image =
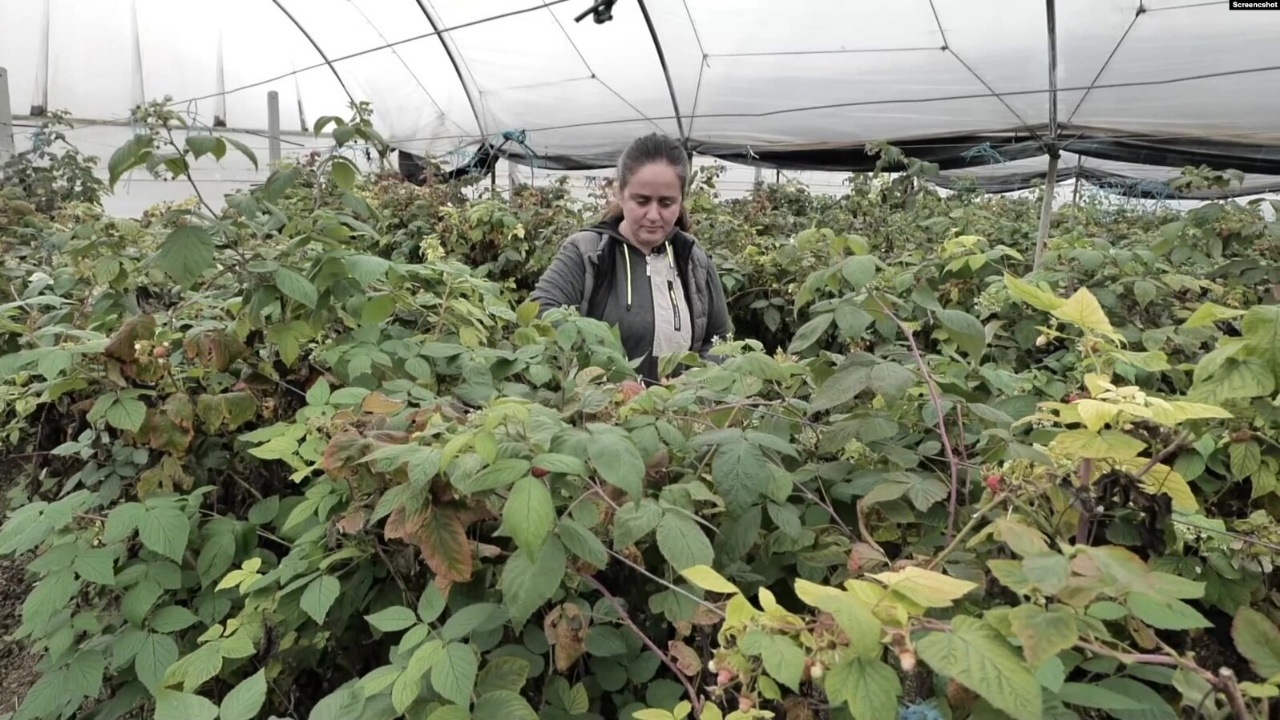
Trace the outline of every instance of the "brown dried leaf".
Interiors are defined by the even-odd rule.
[[[566,603],[552,610],[544,619],[544,632],[548,641],[555,649],[555,664],[557,671],[563,674],[569,670],[585,652],[585,638],[590,625],[590,618],[575,604]]]
[[[188,360],[225,373],[233,363],[249,355],[249,351],[243,342],[221,330],[206,330],[193,337],[185,338],[183,345]]]
[[[471,547],[458,513],[451,509],[433,506],[428,512],[415,537],[424,559],[435,574],[456,582],[469,582],[473,571],[473,562]]]
[[[815,720],[816,716],[809,704],[808,699],[802,696],[794,695],[783,701],[784,720]]]
[[[668,649],[671,655],[675,658],[678,669],[688,677],[695,677],[700,673],[702,666],[702,661],[695,650],[682,642],[673,640],[668,642]]]
[[[137,357],[135,343],[145,340],[150,341],[155,338],[156,324],[155,317],[147,313],[128,319],[112,337],[103,351],[105,355],[123,363],[132,363]]]
[[[365,412],[375,414],[390,414],[398,411],[404,407],[406,403],[401,400],[394,400],[386,396],[380,392],[375,391],[366,396],[362,402],[362,408]]]
[[[384,536],[388,541],[402,539],[409,540],[415,535],[426,519],[426,511],[418,511],[406,517],[405,507],[397,507],[389,515],[384,528]]]
[[[322,465],[324,471],[332,477],[341,479],[348,476],[352,467],[360,463],[366,453],[369,443],[357,433],[348,431],[335,436],[330,441],[323,454]]]
[[[348,535],[356,533],[363,529],[366,516],[364,509],[358,509],[348,513],[338,520],[336,524],[338,530],[343,533]]]
[[[143,499],[157,492],[173,492],[175,488],[189,491],[193,484],[193,480],[187,473],[178,459],[170,455],[165,455],[157,465],[141,473],[138,477],[136,488],[139,498]]]

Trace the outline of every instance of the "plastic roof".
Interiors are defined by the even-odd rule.
[[[949,0],[617,0],[609,22],[595,23],[587,0],[0,0],[0,66],[8,68],[14,113],[62,108],[83,121],[122,121],[135,103],[168,95],[200,121],[254,132],[268,129],[266,92],[278,92],[284,131],[303,131],[321,115],[347,115],[351,99],[371,101],[377,126],[400,151],[439,157],[521,130],[538,166],[557,168],[608,167],[634,137],[656,129],[684,138],[692,150],[732,160],[795,168],[855,170],[870,167],[863,144],[886,139],[950,168],[987,165],[992,147],[1010,161],[1036,157],[1056,134],[1064,150],[1084,158],[1169,167],[1203,163],[1280,176],[1280,12],[1236,10],[1227,1],[1163,0]],[[518,160],[526,151],[507,143]]]

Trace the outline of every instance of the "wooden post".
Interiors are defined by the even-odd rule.
[[[15,152],[15,146],[13,134],[13,118],[11,106],[7,71],[4,67],[0,67],[0,164],[4,164]]]

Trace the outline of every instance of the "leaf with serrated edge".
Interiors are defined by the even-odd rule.
[[[1280,628],[1262,613],[1246,606],[1238,610],[1232,625],[1232,636],[1237,649],[1249,662],[1254,671],[1262,678],[1271,678],[1280,676]]]
[[[553,500],[549,490],[542,480],[526,475],[517,481],[503,507],[502,534],[513,538],[519,548],[534,558],[555,526],[556,518]]]
[[[913,566],[909,566],[901,570],[868,575],[872,578],[882,583],[889,589],[926,608],[948,608],[957,600],[979,586],[975,583],[947,576],[940,573]]]
[[[917,655],[936,672],[954,678],[984,698],[992,705],[1013,717],[1029,720],[1041,720],[1043,711],[1042,689],[1024,661],[994,628],[982,621],[965,616],[953,618],[951,632],[931,632],[916,644]]]
[[[683,570],[679,573],[696,586],[704,590],[724,594],[733,594],[741,592],[738,588],[712,568],[705,565],[694,565]]]
[[[220,720],[251,720],[257,716],[265,701],[267,688],[265,670],[261,670],[243,681],[227,694],[222,702],[219,716]]]
[[[460,706],[469,706],[477,676],[478,664],[474,653],[470,646],[457,643],[450,643],[432,665],[431,674],[431,682],[434,689],[444,698]]]
[[[834,705],[847,704],[854,720],[881,720],[897,717],[897,699],[901,694],[901,683],[897,674],[886,664],[878,660],[863,658],[850,658],[834,665],[825,675],[823,686],[829,701]]]

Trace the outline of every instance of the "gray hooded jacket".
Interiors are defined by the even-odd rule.
[[[562,245],[552,263],[539,280],[529,299],[540,303],[540,313],[559,307],[574,307],[580,314],[617,326],[628,358],[641,360],[638,371],[642,378],[654,383],[658,378],[658,358],[652,356],[655,316],[653,292],[644,272],[648,258],[619,234],[617,220],[602,223],[572,235]],[[724,339],[730,334],[731,326],[722,283],[711,259],[689,234],[676,230],[669,244],[684,292],[684,301],[689,311],[691,338],[690,349],[709,361],[717,360],[709,352],[716,339]]]

